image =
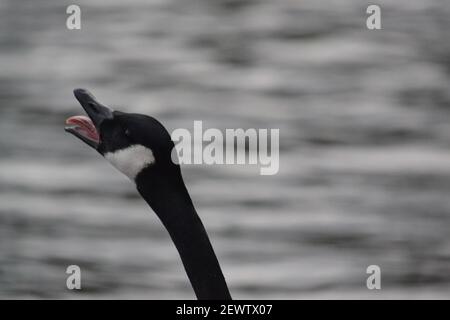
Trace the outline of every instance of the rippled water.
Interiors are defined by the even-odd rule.
[[[165,230],[128,181],[90,149],[63,131],[64,119],[81,111],[71,92],[74,87],[88,87],[101,101],[118,109],[149,114],[159,119],[171,130],[179,127],[192,128],[193,120],[203,120],[206,127],[229,128],[280,128],[281,162],[278,176],[260,176],[256,167],[222,166],[183,166],[185,180],[214,245],[234,298],[450,298],[450,125],[450,5],[448,1],[381,1],[383,30],[375,31],[365,29],[365,1],[228,0],[78,1],[82,10],[82,31],[70,31],[65,28],[66,8],[72,1],[1,0],[0,11],[0,298],[194,298],[176,251]],[[82,269],[82,292],[65,290],[66,266],[77,263]],[[382,291],[369,291],[366,287],[366,266],[378,264],[382,271]]]

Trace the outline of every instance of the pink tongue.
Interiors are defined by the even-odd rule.
[[[86,116],[78,115],[80,116],[73,116],[67,119],[66,122],[67,125],[73,125],[77,126],[77,130],[82,132],[86,137],[90,138],[90,139],[98,142],[99,140],[99,135],[91,119]]]

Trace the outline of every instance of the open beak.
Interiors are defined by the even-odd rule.
[[[69,117],[66,121],[65,131],[69,132],[87,144],[95,149],[97,149],[100,143],[100,127],[103,121],[107,119],[113,119],[113,110],[103,105],[99,102],[96,99],[87,89],[75,89],[73,93],[87,114],[87,116],[82,115]]]

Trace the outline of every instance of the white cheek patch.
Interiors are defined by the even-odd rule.
[[[104,156],[112,165],[127,176],[134,181],[137,175],[145,168],[155,162],[155,159],[152,150],[141,145],[132,145],[132,146],[112,152],[106,153]]]

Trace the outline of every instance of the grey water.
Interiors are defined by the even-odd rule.
[[[81,142],[63,131],[65,118],[82,112],[71,91],[78,87],[88,88],[104,103],[122,111],[150,114],[164,123],[169,130],[192,127],[194,120],[201,120],[207,128],[280,128],[280,169],[278,175],[260,176],[257,166],[183,165],[184,179],[213,244],[234,298],[257,299],[383,299],[450,298],[450,2],[410,0],[378,1],[382,11],[382,30],[366,29],[366,7],[373,2],[354,0],[326,1],[188,0],[77,1],[82,11],[82,30],[66,29],[66,9],[73,1],[1,0],[0,13],[0,299],[134,299],[195,298],[178,255],[160,221],[137,194],[132,183]],[[82,291],[66,289],[66,267],[75,264],[82,269]],[[381,269],[381,290],[367,290],[367,266],[378,265]]]

